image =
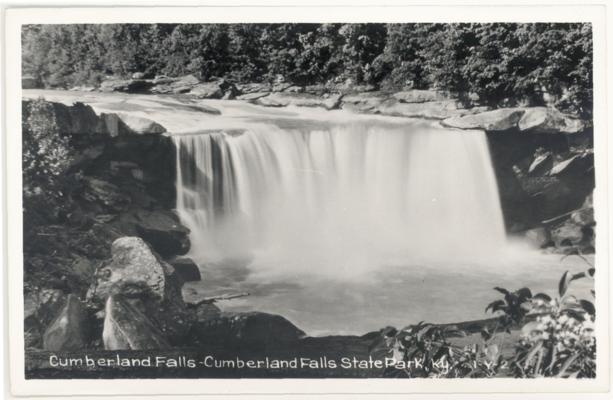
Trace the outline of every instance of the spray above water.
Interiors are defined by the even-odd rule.
[[[415,265],[420,262],[470,261],[483,257],[494,257],[505,245],[505,232],[497,187],[485,134],[478,131],[457,131],[410,120],[399,123],[385,123],[378,120],[282,128],[276,125],[255,124],[242,134],[215,133],[173,136],[177,150],[177,210],[182,221],[191,231],[192,248],[191,255],[197,262],[218,262],[225,259],[249,259],[253,273],[305,275],[319,274],[347,278],[387,266]]]

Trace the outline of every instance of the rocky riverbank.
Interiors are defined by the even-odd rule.
[[[304,343],[308,336],[284,317],[263,313],[225,313],[215,306],[215,299],[189,304],[184,301],[180,291],[184,282],[201,278],[197,266],[184,256],[189,249],[189,233],[172,211],[175,205],[175,149],[164,122],[132,112],[127,102],[119,112],[96,112],[92,106],[81,103],[71,105],[53,102],[54,116],[62,136],[69,138],[77,153],[67,173],[72,181],[66,203],[60,208],[46,207],[37,196],[24,198],[25,312],[26,347],[35,355],[42,351],[69,352],[84,348],[114,350],[170,349],[179,346],[272,346]],[[490,110],[477,106],[469,108],[439,92],[418,90],[390,93],[373,91],[353,93],[338,89],[253,84],[238,86],[217,82],[201,83],[189,78],[158,78],[150,82],[138,80],[102,85],[102,91],[170,93],[194,99],[209,98],[237,99],[268,107],[302,106],[395,116],[437,119],[444,125],[459,129],[484,129],[488,134],[508,230],[529,237],[540,246],[563,252],[593,252],[593,213],[591,193],[594,187],[592,131],[588,124],[550,108],[522,108]],[[209,105],[189,102],[181,104],[195,113],[216,116],[220,112]],[[359,340],[362,352],[380,336],[375,336]],[[24,120],[28,119],[31,100],[23,100]]]

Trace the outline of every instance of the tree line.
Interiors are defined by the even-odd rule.
[[[452,92],[466,99],[478,97],[480,103],[495,106],[544,104],[544,93],[560,108],[589,118],[592,114],[592,32],[590,23],[514,23],[338,24],[142,24],[26,25],[22,31],[23,74],[31,76],[46,87],[67,87],[98,84],[108,76],[128,77],[137,71],[148,77],[159,75],[177,76],[192,74],[203,80],[222,78],[235,82],[270,82],[281,79],[297,85],[312,85],[345,82],[373,85],[380,89],[431,88]]]

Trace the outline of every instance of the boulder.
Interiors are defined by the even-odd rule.
[[[136,232],[154,248],[158,253],[164,257],[186,254],[190,247],[189,236],[189,230],[180,224],[178,217],[172,212],[163,210],[155,211],[150,211],[140,210],[135,213],[136,221]]]
[[[84,307],[79,299],[72,294],[67,297],[65,304],[56,317],[45,331],[43,338],[43,349],[50,351],[62,351],[79,350],[85,348],[87,344],[87,334],[86,329],[87,325],[87,315]]]
[[[234,313],[228,312],[221,312],[218,317],[209,318],[203,321],[199,320],[196,329],[197,338],[194,338],[201,343],[239,343],[248,345],[269,346],[274,346],[280,343],[292,343],[306,336],[304,332],[282,316],[259,312]]]
[[[430,90],[418,90],[414,89],[414,90],[403,91],[394,93],[392,97],[402,103],[419,103],[439,101],[447,100],[448,98],[443,94],[439,92]]]
[[[117,114],[122,121],[129,129],[126,133],[137,134],[161,134],[167,132],[166,128],[154,121],[145,117],[141,117],[123,113]]]
[[[552,244],[552,240],[551,235],[548,229],[544,227],[539,227],[531,229],[524,232],[524,237],[537,248],[544,248],[549,246]]]
[[[143,72],[134,72],[131,77],[133,78],[131,79],[144,79],[145,77],[145,73]]]
[[[98,204],[112,211],[122,211],[130,202],[130,197],[125,194],[115,185],[100,179],[92,177],[84,177],[83,179],[84,187],[81,196],[87,201]]]
[[[441,122],[445,126],[461,129],[481,129],[492,132],[495,131],[505,131],[517,127],[518,122],[525,113],[524,109],[512,108],[504,108],[495,110],[468,115],[448,118]]]
[[[112,113],[101,113],[100,117],[103,122],[105,129],[109,134],[109,136],[114,137],[133,134],[132,130],[127,125],[119,115]]]
[[[191,258],[184,257],[182,258],[177,258],[168,262],[175,270],[178,277],[184,282],[198,281],[202,280],[201,274],[199,269],[197,265]]]
[[[42,348],[42,335],[45,329],[58,314],[59,316],[60,310],[65,306],[67,296],[60,289],[41,289],[28,292],[24,294],[24,322],[25,344],[26,348],[34,347],[37,348]]]
[[[107,299],[105,307],[105,315],[102,336],[105,350],[154,350],[167,349],[170,347],[163,334],[144,314],[123,297],[116,295],[112,295]]]
[[[97,302],[103,301],[113,294],[121,294],[133,297],[145,296],[150,294],[157,299],[167,299],[167,274],[170,274],[170,266],[166,267],[165,263],[156,256],[142,239],[137,237],[121,237],[113,242],[111,249],[111,259],[100,266],[96,272],[96,281],[90,292],[90,297]]]
[[[256,104],[269,107],[283,107],[293,105],[291,106],[310,107],[321,107],[330,110],[338,108],[340,103],[341,95],[338,94],[330,96],[326,98],[305,93],[289,93],[283,92],[281,93],[272,93],[268,96],[259,98],[254,101]]]
[[[224,94],[224,89],[223,85],[216,81],[212,82],[200,83],[192,87],[189,94],[198,98],[205,99],[221,99]]]
[[[531,108],[526,108],[525,112],[519,121],[518,126],[521,131],[529,131],[535,133],[542,133],[546,134],[553,133],[558,133],[575,134],[583,131],[586,126],[584,121],[563,113],[553,108],[547,107],[533,107]]]

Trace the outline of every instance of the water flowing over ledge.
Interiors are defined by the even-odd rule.
[[[298,275],[318,273],[346,279],[350,275],[388,265],[406,264],[418,260],[454,260],[497,255],[505,246],[505,231],[496,182],[484,132],[474,131],[460,133],[421,122],[407,121],[401,125],[371,120],[344,124],[329,122],[324,127],[284,129],[272,124],[257,125],[237,137],[224,132],[173,136],[177,151],[177,210],[182,221],[191,230],[192,256],[201,261],[219,261],[223,259],[253,258],[253,268],[281,269]]]

